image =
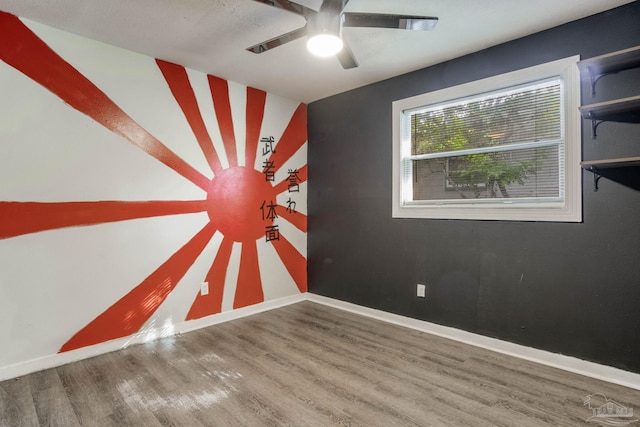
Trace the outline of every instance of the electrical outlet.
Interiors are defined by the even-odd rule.
[[[209,287],[208,282],[203,282],[201,283],[200,294],[203,296],[208,295],[209,291]]]
[[[426,285],[422,284],[417,284],[417,297],[424,298],[426,298]]]

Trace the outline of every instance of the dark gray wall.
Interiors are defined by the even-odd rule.
[[[640,373],[640,171],[636,168],[619,173],[613,180],[601,179],[599,192],[593,192],[591,173],[583,172],[583,223],[557,223],[391,219],[391,104],[394,100],[577,54],[585,58],[640,45],[640,2],[632,4],[428,68],[309,104],[309,222],[308,247],[310,292],[342,300],[633,371]],[[601,124],[597,141],[591,140],[589,123],[583,123],[583,159],[640,155],[640,124]],[[640,72],[632,71],[606,77],[600,83],[595,101],[640,94]],[[416,283],[428,283],[428,299],[416,298]],[[592,102],[584,84],[584,103]]]

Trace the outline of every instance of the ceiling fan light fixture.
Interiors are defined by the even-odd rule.
[[[320,57],[330,57],[335,55],[342,50],[343,46],[342,39],[337,35],[329,33],[320,34],[309,36],[307,43],[307,49],[313,54]]]
[[[334,56],[343,49],[343,42],[341,36],[343,18],[339,11],[329,10],[320,12],[308,17],[307,24],[308,41],[307,42],[307,49],[313,54],[320,57],[327,57]]]

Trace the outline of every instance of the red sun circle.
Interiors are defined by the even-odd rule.
[[[265,227],[273,223],[269,220],[263,219],[263,212],[262,208],[264,203],[264,215],[268,212],[268,205],[277,203],[275,191],[271,183],[267,181],[264,174],[254,169],[241,166],[226,169],[221,173],[215,176],[211,182],[207,197],[208,203],[208,214],[211,221],[224,236],[232,239],[237,242],[254,241],[265,235]]]

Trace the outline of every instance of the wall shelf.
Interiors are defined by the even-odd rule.
[[[587,170],[598,169],[605,169],[623,167],[631,167],[640,166],[640,157],[624,157],[626,158],[607,159],[588,161],[582,161],[581,164],[582,167]]]
[[[598,191],[598,183],[602,176],[599,170],[608,169],[621,168],[636,167],[640,167],[640,157],[624,157],[626,158],[605,159],[589,161],[581,161],[581,167],[593,173],[594,179],[594,191]]]
[[[640,123],[640,96],[631,97],[603,102],[585,105],[578,108],[583,118],[591,120],[592,124],[592,137],[596,139],[597,133],[597,127],[603,122],[608,121]]]
[[[606,75],[615,73],[619,71],[640,67],[640,46],[627,49],[595,57],[583,60],[578,63],[581,74],[586,75],[589,79],[591,87],[591,95],[595,97],[595,87],[598,80]]]
[[[640,95],[633,96],[580,106],[579,109],[580,113],[583,118],[591,121],[593,139],[597,138],[597,129],[600,124],[606,121],[617,122],[640,123]],[[592,98],[595,95],[595,88],[598,80],[604,76],[635,68],[640,68],[640,45],[631,48],[579,61],[578,66],[582,76],[587,79],[590,85]],[[602,175],[599,170],[607,169],[640,167],[640,157],[626,157],[624,158],[602,159],[581,162],[581,167],[593,173],[594,179],[594,190],[598,191],[598,182]]]

